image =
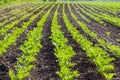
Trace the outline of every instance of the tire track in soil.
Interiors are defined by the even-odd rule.
[[[25,79],[23,80],[55,80],[59,79],[59,78],[56,73],[56,71],[60,70],[59,69],[58,62],[56,62],[57,59],[54,53],[54,49],[55,47],[52,43],[50,38],[49,37],[51,34],[51,29],[52,21],[54,14],[55,11],[57,7],[57,5],[55,5],[47,19],[44,25],[42,33],[43,37],[41,40],[41,43],[43,47],[40,49],[40,51],[36,57],[37,58],[37,62],[33,63],[37,66],[32,70],[31,71],[31,75]]]
[[[72,68],[73,70],[77,70],[81,76],[73,78],[75,79],[73,80],[95,80],[99,79],[97,80],[103,79],[104,80],[100,74],[96,74],[97,69],[95,65],[90,61],[88,57],[86,57],[86,55],[85,51],[80,48],[80,45],[75,41],[77,40],[74,40],[71,34],[67,28],[64,22],[62,13],[62,9],[63,5],[61,5],[59,9],[57,10],[59,10],[58,19],[58,23],[61,27],[61,31],[65,32],[64,33],[64,36],[68,39],[68,43],[67,44],[73,48],[73,49],[76,53],[76,55],[70,60],[73,62],[77,64],[77,65]],[[69,10],[67,9],[69,8],[65,7],[66,10],[65,11],[67,11],[67,14],[68,15],[69,14],[70,15],[68,11],[67,10]],[[69,17],[71,18],[71,16],[68,16]]]
[[[4,54],[1,56],[0,57],[0,80],[10,80],[9,73],[9,69],[13,69],[14,64],[16,63],[17,59],[22,52],[19,48],[21,47],[19,46],[23,44],[23,42],[27,39],[26,35],[27,37],[27,33],[28,33],[32,30],[37,26],[37,23],[45,13],[44,11],[41,15],[40,15],[30,24],[29,25],[25,31],[24,33],[23,31],[23,35],[22,33],[19,38],[17,38],[15,46],[14,44],[13,44],[9,46],[6,53],[2,53]],[[27,21],[25,20],[24,19],[21,23],[22,24],[24,23],[22,22]],[[32,15],[39,13],[38,12],[40,11],[37,11],[37,12]],[[46,10],[50,9],[48,8],[44,9]],[[18,27],[22,27],[23,26],[21,25]],[[29,17],[26,19],[29,20],[28,18],[31,18]]]
[[[110,54],[110,57],[114,57],[115,59],[114,63],[113,61],[115,68],[115,70],[113,72],[117,74],[113,79],[114,80],[119,80],[120,78],[120,66],[119,62],[120,64],[120,59],[119,59],[114,55],[112,55],[114,54],[108,51],[105,51]],[[82,20],[80,16],[78,16],[78,15],[75,11],[73,7],[71,5],[72,10],[77,17],[78,18],[80,19],[78,20]],[[101,47],[103,50],[105,49]],[[83,22],[84,22],[84,21],[83,20]],[[86,22],[86,24],[87,24],[87,23]]]
[[[116,39],[120,39],[120,34],[119,36],[120,30],[120,28],[112,25],[108,23],[106,23],[106,26],[104,26],[100,24],[96,21],[93,19],[89,17],[91,16],[89,16],[84,13],[79,9],[78,10],[80,13],[81,11],[81,15],[82,14],[90,20],[92,21],[88,24],[86,23],[88,28],[94,32],[97,33],[100,38],[102,38],[108,42],[110,42],[112,44],[120,46],[120,42],[117,42]],[[79,4],[79,6],[85,10],[85,11],[89,13],[88,11]],[[111,34],[108,36],[107,36],[106,32],[110,32]],[[75,6],[77,9],[76,3]],[[88,8],[88,7],[87,6],[87,8]]]

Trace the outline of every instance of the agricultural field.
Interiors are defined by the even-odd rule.
[[[22,4],[18,6],[2,9],[0,9],[0,80],[120,80],[120,3],[118,2],[90,2],[65,3],[59,2],[53,2],[49,3],[47,2],[45,3],[30,3]]]

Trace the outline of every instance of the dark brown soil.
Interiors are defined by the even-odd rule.
[[[108,10],[100,8],[102,7],[97,7],[95,4],[94,6],[89,4],[85,5],[86,4],[81,4],[88,7],[93,7],[91,8],[95,9],[95,11],[104,13],[105,14],[106,14],[110,15],[114,17],[117,16]],[[99,8],[99,9],[98,10],[98,8]],[[93,10],[92,9],[92,11],[93,11]]]
[[[8,16],[10,11],[12,11],[12,10],[16,10],[16,9],[22,9],[23,7],[27,7],[27,6],[34,5],[33,3],[24,3],[24,4],[16,5],[16,6],[10,6],[5,8],[6,8],[0,9],[0,18],[2,17],[3,14],[4,16]],[[35,5],[37,5],[35,4]],[[6,13],[8,13],[6,14]],[[5,14],[5,15],[4,14]]]
[[[88,24],[86,24],[89,29],[98,34],[99,37],[107,41],[108,42],[110,42],[112,44],[119,45],[120,47],[120,43],[116,41],[116,39],[120,39],[119,32],[120,34],[120,30],[119,27],[116,27],[110,24],[108,24],[105,26],[101,25],[94,20],[95,19],[90,18],[90,16],[89,16],[84,13],[79,9],[77,10],[81,12],[81,14],[82,14],[86,16],[87,18],[91,20],[92,21]],[[84,10],[88,12],[86,9],[79,5],[80,7],[84,9]],[[106,32],[110,32],[110,35],[107,35]],[[75,6],[76,8],[76,5]],[[77,14],[77,13],[76,12],[76,14]],[[80,17],[80,16],[79,15],[79,17]]]
[[[114,64],[115,68],[114,73],[116,73],[116,76],[114,76],[113,80],[120,80],[120,59],[114,56],[115,58]]]
[[[8,20],[7,22],[0,26],[0,29],[4,28],[5,26],[15,21],[20,19],[22,16],[26,15],[26,12],[25,14],[19,15],[18,14],[12,17],[17,17],[11,20],[8,19],[10,19],[8,16],[6,20]],[[35,9],[36,8],[37,8],[35,5],[34,9],[30,10],[28,7],[27,11],[28,13],[32,13]],[[39,7],[39,6],[38,5],[38,7]]]
[[[65,11],[69,20],[70,20],[71,24],[74,25],[74,26],[79,32],[81,34],[86,38],[91,41],[91,42],[95,44],[99,44],[100,43],[96,43],[98,42],[90,36],[91,35],[86,34],[78,24],[73,18],[72,15],[71,15],[67,5],[65,7]],[[73,9],[72,8],[72,10],[73,10]]]
[[[37,26],[37,23],[45,13],[44,11],[42,14],[41,14],[31,23],[29,25],[23,34],[21,34],[19,38],[18,37],[16,41],[14,45],[13,43],[10,47],[9,45],[9,48],[8,48],[6,53],[2,53],[4,54],[0,57],[0,80],[10,80],[8,73],[9,69],[12,69],[14,64],[16,63],[17,59],[22,52],[19,48],[21,47],[19,46],[23,44],[23,42],[28,38],[26,37],[27,33],[28,33],[32,30]],[[24,19],[22,23],[26,21]],[[28,18],[25,19],[29,19],[31,16]],[[22,27],[22,25],[19,26]],[[37,13],[39,12],[38,10]]]
[[[40,42],[42,45],[42,49],[41,47],[40,51],[36,57],[37,61],[30,64],[34,64],[35,66],[30,72],[30,76],[29,76],[22,80],[60,80],[59,76],[56,73],[57,70],[58,72],[60,68],[57,61],[58,60],[54,53],[54,50],[55,46],[54,46],[50,37],[51,33],[51,28],[53,16],[55,11],[57,7],[57,5],[54,5],[56,6],[52,9],[50,14],[44,24],[42,34],[43,36]],[[60,29],[64,34],[65,38],[69,39],[67,45],[71,46],[76,54],[76,55],[72,57],[71,62],[73,62],[77,64],[73,67],[72,68],[71,66],[72,70],[76,70],[79,72],[80,76],[74,78],[74,80],[105,80],[103,76],[99,74],[97,68],[94,63],[92,63],[86,55],[86,52],[82,49],[77,41],[73,39],[73,38],[70,32],[67,28],[65,23],[63,19],[62,8],[63,10],[63,4],[61,4],[58,10],[58,23],[61,27]],[[33,22],[29,24],[27,28],[23,34],[21,34],[19,38],[17,38],[15,43],[10,45],[7,49],[7,52],[3,53],[4,54],[0,56],[0,80],[10,80],[9,73],[8,75],[9,69],[13,69],[14,71],[14,67],[13,67],[16,63],[17,59],[22,52],[19,48],[23,44],[26,39],[27,41],[27,34],[37,26],[37,23],[47,11],[48,11],[52,4],[49,7],[44,9],[44,12],[39,15]],[[79,9],[76,9],[82,14],[90,20],[92,21],[89,23],[86,21],[76,12],[74,7],[70,4],[71,9],[76,16],[77,16],[78,20],[83,21],[88,27],[91,30],[98,34],[99,37],[104,39],[107,41],[120,46],[120,43],[115,40],[120,38],[118,34],[119,32],[120,34],[120,28],[116,27],[112,25],[107,22],[106,25],[106,26],[101,25],[84,13]],[[94,45],[99,44],[98,42],[89,35],[85,33],[82,29],[73,18],[71,15],[67,5],[66,3],[65,8],[65,12],[72,25],[74,25],[74,26],[79,32],[81,34],[86,38],[91,41]],[[111,52],[107,51],[110,55],[110,57],[114,57],[115,59],[114,64],[115,68],[114,72],[118,75],[114,76],[113,80],[120,80],[120,59],[119,59],[114,55]],[[21,28],[23,23],[29,20],[29,18],[41,11],[46,5],[45,6],[36,11],[33,10],[29,11],[28,9],[28,12],[33,13],[33,14],[27,17],[14,26],[20,28]],[[14,8],[9,8],[5,10],[0,11],[1,14],[3,14],[12,10],[17,9],[13,7]],[[8,30],[6,34],[6,35],[11,33],[13,29],[13,28],[9,30]],[[107,32],[109,31],[112,33],[108,36],[106,35],[106,31]],[[85,5],[84,4],[85,8],[81,7],[87,12],[86,8],[90,8]],[[28,7],[25,3],[24,6],[20,6],[20,8],[25,7],[25,6]],[[5,34],[4,36],[0,36],[0,39],[4,38]],[[73,5],[77,8],[76,4]],[[30,3],[30,4],[31,6],[34,5]],[[39,4],[35,4],[38,5],[39,7]],[[16,20],[19,19],[18,17]],[[80,7],[82,6],[80,5],[79,5]]]
[[[117,17],[120,18],[120,11],[117,11],[116,14]]]
[[[7,31],[4,35],[0,35],[0,40],[3,40],[5,36],[11,33],[12,33],[13,29],[15,27],[21,28],[24,22],[27,22],[32,16],[36,14],[40,11],[43,9],[41,8],[43,8],[47,5],[44,5],[44,6],[35,11],[34,12],[34,8],[31,15],[20,21],[16,24],[14,25],[15,26],[13,27]],[[39,7],[40,7],[40,6],[39,5]],[[28,11],[29,11],[29,10],[28,9]]]
[[[105,10],[103,6],[103,8],[100,6],[94,5],[95,10],[99,11],[98,8],[101,9],[102,12],[105,13],[106,13],[114,17],[119,17],[120,19],[120,11],[118,11],[120,10],[116,11],[116,13],[113,13],[112,10],[114,9],[110,10],[109,8],[105,7],[106,8]],[[96,7],[97,7],[97,8],[96,9]]]
[[[73,49],[76,53],[76,54],[71,60],[71,61],[76,63],[77,65],[73,67],[73,70],[78,70],[78,71],[81,76],[73,78],[76,80],[100,80],[100,79],[104,80],[104,79],[100,74],[96,74],[97,70],[96,66],[92,63],[91,62],[87,56],[86,58],[86,54],[85,51],[83,51],[80,47],[80,45],[75,41],[77,40],[74,40],[72,36],[68,30],[64,22],[62,12],[62,7],[63,7],[61,4],[59,11],[58,19],[58,23],[61,27],[61,31],[65,32],[64,33],[64,36],[68,39],[68,43],[67,44],[73,48]],[[65,6],[65,10],[69,18],[69,20],[73,20],[69,13],[68,8],[69,7]],[[74,21],[70,22],[73,23],[74,23]],[[83,34],[82,32],[81,34]]]
[[[54,13],[57,6],[56,4],[55,6],[52,10],[45,23],[43,29],[42,33],[43,37],[41,40],[42,48],[41,47],[40,51],[36,57],[37,58],[37,62],[33,63],[37,66],[32,70],[31,71],[31,75],[25,79],[23,80],[55,80],[59,79],[59,78],[56,73],[57,70],[58,72],[59,68],[56,56],[55,57],[54,50],[55,46],[53,45],[50,38],[49,37],[51,34],[51,26]]]
[[[31,11],[29,10],[30,8],[29,7],[31,6],[31,7],[33,7],[34,9],[33,10],[39,6],[36,4],[36,5],[32,5],[33,6],[29,5],[28,6],[26,5],[26,6],[22,7],[19,9],[20,11],[19,13],[14,14],[10,13],[6,15],[3,15],[6,16],[5,18],[2,19],[0,19],[1,24],[3,21],[8,20],[13,17],[16,16],[21,13],[25,11],[27,11],[28,13]],[[25,10],[22,10],[25,9]],[[34,8],[34,7],[36,7]],[[29,11],[29,12],[28,12]]]
[[[114,57],[115,58],[115,59],[114,63],[113,61],[115,68],[114,72],[118,74],[114,77],[114,80],[119,80],[120,78],[120,74],[119,70],[120,72],[120,67],[119,62],[120,64],[120,58],[119,60],[116,56],[112,55],[114,54],[109,52],[109,51],[107,51],[110,55],[110,57]],[[78,18],[80,20],[82,20],[80,16],[78,15],[77,14],[74,9],[74,7],[73,9],[71,5],[71,7],[74,13]],[[88,25],[90,24],[85,23]],[[112,27],[112,26],[111,25],[111,27]],[[104,29],[103,30],[104,32]],[[103,50],[104,50],[104,49],[103,48]]]

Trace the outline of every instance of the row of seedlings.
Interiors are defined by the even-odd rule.
[[[65,10],[63,6],[63,14],[64,22],[65,22],[68,29],[71,33],[71,34],[75,40],[79,43],[81,48],[85,51],[86,51],[87,57],[89,57],[89,59],[93,62],[94,62],[97,67],[99,72],[108,80],[112,79],[115,74],[111,72],[108,72],[114,69],[114,65],[111,63],[114,59],[115,58],[110,58],[108,53],[107,52],[102,50],[103,49],[97,46],[93,45],[93,43],[86,39],[83,35],[79,34],[78,30],[75,28],[74,27],[70,22],[68,19],[66,13],[65,15]]]
[[[29,5],[23,6],[21,7],[14,10],[14,9],[7,13],[1,14],[0,22],[2,22],[2,20],[6,20],[6,19],[17,15],[22,12],[24,12],[22,11],[30,7],[32,6],[31,5],[28,4]],[[35,6],[37,5],[32,5],[33,8]]]
[[[43,5],[37,8],[31,8],[30,10],[33,10],[33,13],[28,13],[26,11],[22,17],[21,16],[19,20],[17,20],[5,26],[0,30],[0,35],[5,35],[6,32],[14,27],[16,24],[18,24],[21,20],[24,20],[27,17],[31,15],[34,13],[34,11],[36,11],[42,8],[42,7],[44,7],[45,5]],[[33,9],[34,9],[34,10]]]
[[[111,44],[112,43],[107,42],[103,39],[99,38],[97,34],[90,30],[85,24],[86,23],[82,23],[84,22],[78,20],[77,18],[73,13],[70,8],[69,6],[69,10],[70,10],[72,16],[80,26],[84,31],[85,32],[91,36],[93,36],[91,37],[95,39],[101,44],[99,45],[105,48],[103,49],[109,50],[113,53],[118,57],[120,58],[120,53],[119,55],[120,47],[119,46]]]
[[[17,11],[23,8],[31,5],[32,4],[24,4],[26,5],[22,5],[18,7],[18,6],[14,9],[15,8],[10,8],[8,12],[5,11],[7,10],[2,9],[4,10],[3,13],[0,13],[0,17],[1,19],[5,16],[9,16],[9,15],[13,13],[11,12]]]
[[[120,27],[120,19],[118,17],[112,17],[112,16],[106,14],[103,14],[102,12],[98,12],[96,10],[94,10],[95,12],[93,12],[90,10],[86,8],[90,12],[91,15],[93,15],[95,17],[99,18],[100,20],[107,22],[118,27]],[[84,7],[85,8],[83,5],[82,7]],[[94,9],[93,7],[92,9]],[[91,8],[91,7],[90,7]],[[96,13],[95,13],[96,12]]]
[[[115,53],[113,54],[120,58],[120,54],[119,53],[120,51],[120,47],[116,45],[110,44],[112,43],[107,42],[103,39],[99,38],[97,34],[90,30],[83,22],[77,21],[78,25],[79,24],[84,31],[85,32],[91,36],[95,39],[100,43],[100,46],[104,47],[104,49],[108,50],[113,53]],[[74,16],[73,17],[77,20],[77,18],[73,13]],[[72,13],[72,12],[71,11],[71,13]]]
[[[72,48],[73,47],[69,46],[66,44],[68,41],[64,36],[64,34],[61,30],[60,32],[60,27],[62,26],[59,26],[57,21],[58,19],[58,9],[60,5],[57,7],[57,9],[54,14],[54,16],[52,21],[52,25],[51,30],[52,28],[52,33],[50,37],[51,38],[54,45],[55,45],[55,49],[54,49],[56,57],[58,58],[58,62],[60,67],[60,71],[55,72],[59,75],[59,76],[61,80],[74,80],[72,79],[76,76],[80,76],[79,75],[77,71],[72,71],[72,69],[70,67],[74,66],[75,64],[70,62],[70,60],[75,54],[75,53]]]
[[[20,15],[16,15],[11,17],[4,20],[0,23],[0,27],[1,27],[15,20],[20,18],[24,15],[28,13],[29,13],[30,10],[35,10],[33,9],[39,8],[39,5],[32,7],[31,5],[27,11],[26,12],[26,8],[23,9],[22,12],[18,13]]]
[[[0,55],[2,55],[5,51],[6,53],[6,50],[9,46],[15,42],[18,37],[22,34],[27,27],[36,17],[37,16],[43,12],[43,10],[41,11],[36,15],[32,16],[29,20],[29,21],[23,23],[22,28],[15,27],[13,28],[12,33],[6,35],[3,40],[0,40]],[[47,8],[49,6],[48,4]]]
[[[26,77],[30,75],[30,71],[34,66],[34,65],[30,63],[36,61],[36,58],[35,57],[40,50],[41,47],[42,49],[42,45],[40,44],[40,40],[42,37],[41,33],[45,22],[50,13],[52,9],[55,5],[52,5],[51,7],[47,12],[41,19],[42,20],[38,21],[36,29],[35,27],[34,30],[30,31],[27,35],[27,39],[20,47],[20,51],[21,49],[22,53],[19,57],[18,60],[14,66],[15,69],[17,73],[18,74],[14,74],[14,71],[10,69],[9,72],[9,73],[11,80],[21,80]],[[36,18],[38,14],[32,18],[31,17],[31,21],[32,21]],[[42,12],[43,12],[42,10],[39,14]]]

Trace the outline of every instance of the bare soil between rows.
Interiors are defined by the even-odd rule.
[[[102,38],[108,42],[110,42],[112,44],[120,46],[120,42],[116,40],[119,40],[120,38],[120,33],[119,35],[120,31],[120,28],[114,25],[110,24],[110,23],[105,21],[105,27],[103,23],[102,25],[100,24],[89,16],[84,13],[79,9],[80,12],[91,21],[88,25],[87,23],[88,28],[94,32],[97,33],[100,38]],[[85,8],[84,8],[80,5],[78,5],[86,11],[86,12],[91,13],[86,9],[92,10],[84,5]],[[110,35],[105,34],[108,32],[110,32]],[[98,13],[94,11],[92,11],[95,13]]]
[[[0,58],[0,80],[10,80],[9,75],[8,76],[9,69],[13,69],[14,64],[16,63],[17,59],[22,52],[19,48],[20,48],[20,44],[21,46],[27,38],[26,36],[27,34],[28,33],[32,30],[37,26],[37,23],[45,13],[44,11],[43,13],[38,16],[32,23],[30,23],[26,29],[23,34],[21,34],[19,38],[18,37],[15,43],[15,44],[10,45],[7,49],[7,52],[3,53],[3,54]],[[34,13],[30,16],[21,21],[19,24],[16,24],[17,27],[20,28],[22,27],[23,22],[25,22],[29,20],[30,18],[31,17],[36,14],[42,9],[40,7],[40,9],[35,12],[37,13]],[[46,10],[50,9],[48,8],[44,9]]]
[[[73,62],[77,63],[77,65],[73,67],[74,70],[78,70],[81,75],[81,76],[75,78],[75,80],[105,80],[103,76],[98,73],[97,75],[97,68],[94,63],[92,63],[86,55],[86,52],[81,48],[80,47],[80,46],[77,42],[73,43],[75,42],[71,43],[73,41],[70,41],[71,46],[72,45],[74,45],[74,47],[73,48],[76,53],[76,55],[70,60]],[[67,15],[69,20],[70,20],[71,24],[73,24],[74,27],[78,30],[80,34],[84,35],[87,39],[91,41],[95,44],[96,42],[97,41],[93,39],[83,31],[80,27],[72,17],[70,13],[67,4],[65,7],[65,11]],[[72,36],[70,38],[70,34],[69,33],[69,36],[68,41]],[[75,43],[76,43],[78,44],[76,45]]]
[[[59,78],[56,73],[56,71],[60,70],[59,69],[58,62],[57,63],[57,58],[54,53],[54,49],[55,47],[52,43],[50,38],[49,38],[51,34],[51,29],[52,21],[54,14],[54,13],[56,9],[57,5],[55,5],[53,9],[52,9],[50,14],[47,19],[43,27],[43,29],[42,33],[43,37],[40,41],[41,41],[42,47],[40,50],[40,51],[36,57],[37,61],[38,62],[33,63],[36,65],[34,69],[32,70],[31,71],[31,75],[28,77],[23,80],[55,80],[59,79]]]
[[[91,23],[87,23],[84,19],[81,18],[76,12],[74,9],[74,8],[72,8],[72,6],[71,6],[73,13],[77,16],[78,19],[83,22],[86,23],[87,26],[88,26],[88,28],[90,28],[92,31],[95,31],[96,33],[98,34],[99,37],[103,38],[104,37],[104,40],[105,38],[110,40],[109,38],[106,38],[105,33],[106,32],[106,29],[109,29],[109,31],[116,30],[116,28],[119,28],[114,26],[111,26],[111,28],[112,30],[110,30],[110,26],[107,28],[107,26],[106,27],[103,27],[101,28],[101,25],[99,25],[97,22],[90,18],[91,21]],[[115,61],[113,62],[115,67],[115,70],[113,72],[115,72],[116,73],[116,76],[114,76],[113,80],[119,80],[120,79],[120,69],[119,68],[120,68],[119,62],[120,63],[120,59],[119,59],[114,55],[114,53],[111,53],[111,52],[107,51],[104,48],[100,46],[101,48],[110,54],[110,57],[114,57],[115,58]],[[116,42],[113,40],[112,44],[116,44],[117,46],[118,44],[116,44]],[[94,44],[99,44],[99,42],[95,41],[95,43]],[[115,31],[112,32],[114,33],[114,36],[116,32]],[[93,42],[93,40],[89,39],[91,42]],[[112,38],[112,39],[115,39],[115,37]],[[89,18],[87,15],[83,14],[84,15],[87,16]],[[97,31],[101,33],[97,33]],[[112,29],[112,27],[114,27],[113,29]],[[91,24],[93,24],[92,26]],[[81,11],[80,11],[82,13]],[[73,21],[73,22],[75,22]],[[100,35],[102,35],[100,36]],[[116,35],[116,36],[118,36]],[[110,25],[110,24],[109,24]],[[112,36],[112,35],[111,35]],[[102,37],[101,36],[102,36]],[[92,38],[92,37],[91,38]]]
[[[57,61],[58,60],[54,53],[55,44],[54,46],[50,38],[51,32],[51,28],[53,16],[57,6],[57,4],[51,11],[50,15],[49,15],[44,24],[42,33],[43,37],[40,41],[43,47],[39,50],[41,51],[36,55],[37,62],[30,63],[35,65],[35,66],[30,72],[30,76],[29,76],[22,80],[61,80],[55,72],[60,70],[60,68]],[[80,46],[77,42],[78,41],[74,40],[64,21],[62,12],[63,6],[63,4],[61,4],[58,10],[58,23],[61,27],[60,29],[64,34],[65,38],[69,39],[68,40],[68,43],[65,43],[70,46],[71,46],[76,54],[76,55],[72,57],[71,62],[73,62],[77,64],[73,67],[72,68],[71,66],[72,70],[77,70],[81,76],[75,77],[74,80],[105,80],[105,78],[99,73],[97,73],[98,70],[94,63],[92,63],[86,55],[86,53]],[[0,58],[0,80],[10,80],[9,73],[8,75],[9,69],[11,69],[15,70],[14,69],[13,65],[16,63],[17,59],[22,52],[19,48],[23,44],[25,40],[27,40],[26,34],[30,32],[32,30],[37,26],[37,23],[48,10],[50,7],[46,9],[45,8],[44,13],[43,13],[36,18],[28,27],[23,34],[21,34],[19,38],[16,39],[15,45],[13,44],[9,46],[6,53],[3,54]],[[73,5],[70,5],[72,10],[74,13],[79,19],[80,20],[86,23],[90,29],[96,32],[101,37],[102,35],[102,38],[106,39],[111,42],[114,42],[116,43],[116,41],[112,39],[112,41],[111,40],[111,38],[114,38],[115,39],[120,37],[114,37],[116,33],[116,32],[111,33],[111,35],[112,37],[106,38],[106,36],[105,32],[108,31],[114,31],[118,29],[116,28],[111,29],[113,28],[111,27],[115,27],[109,24],[109,26],[107,29],[106,27],[104,32],[103,28],[104,29],[101,25],[97,23],[93,20],[89,18],[91,21],[91,23],[88,23],[77,14],[72,6]],[[67,15],[67,16],[71,23],[79,32],[81,34],[86,38],[95,44],[99,44],[98,42],[89,35],[84,32],[77,23],[72,17],[68,8],[67,3],[65,6],[65,12]],[[114,71],[117,75],[112,79],[115,80],[120,80],[120,59],[119,59],[109,52],[111,57],[115,57],[115,61],[113,62],[115,66],[115,70]],[[21,28],[23,23],[24,22],[28,21],[30,17],[38,13],[41,9],[38,10],[24,20],[15,25],[19,28]],[[7,32],[10,34],[12,29]],[[9,12],[9,9],[8,11],[5,12]],[[88,15],[83,14],[86,16]],[[96,28],[99,27],[100,27],[100,28]],[[98,27],[95,27],[96,26]],[[118,31],[119,33],[119,30]]]

